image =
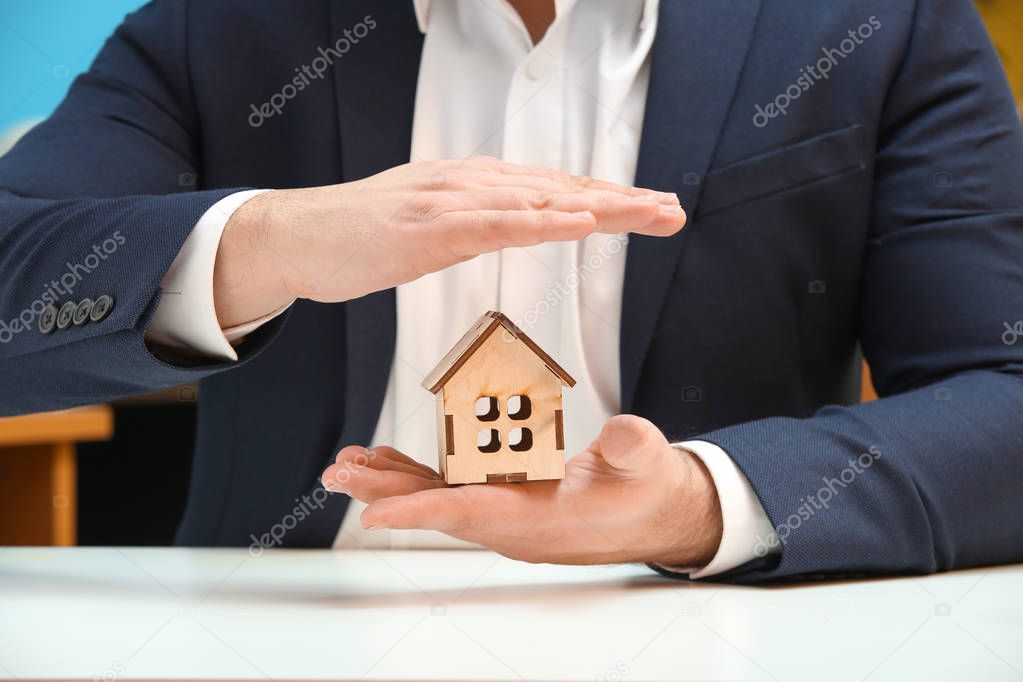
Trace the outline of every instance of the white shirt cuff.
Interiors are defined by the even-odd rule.
[[[223,231],[234,212],[250,199],[268,190],[249,190],[232,194],[222,199],[209,208],[198,221],[161,282],[163,294],[146,332],[146,341],[193,354],[226,361],[237,361],[238,357],[232,343],[239,343],[248,334],[285,311],[290,306],[285,306],[264,317],[232,328],[222,329],[217,318],[214,300],[213,280],[216,257]]]
[[[774,534],[774,530],[759,500],[745,476],[724,450],[715,444],[703,441],[688,441],[671,445],[677,448],[686,450],[699,457],[708,470],[715,484],[721,508],[723,524],[721,541],[715,556],[704,568],[660,566],[672,572],[686,573],[693,579],[710,577],[727,571],[769,553],[779,552],[779,545],[770,541]]]

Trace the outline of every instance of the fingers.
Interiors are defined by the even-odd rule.
[[[466,500],[463,487],[427,490],[403,497],[386,497],[373,502],[362,512],[361,521],[364,528],[420,529],[453,532],[463,529],[468,525],[471,513],[470,506]]]
[[[663,205],[678,206],[680,202],[676,194],[672,193],[627,186],[601,180],[540,169],[551,175],[539,175],[532,172],[516,174],[482,174],[475,178],[481,186],[494,187],[505,187],[555,193],[576,193],[606,191],[625,197],[649,197]]]
[[[385,446],[368,449],[358,446],[348,446],[339,451],[334,464],[326,469],[320,479],[327,491],[347,493],[360,500],[369,501],[393,495],[400,495],[445,485],[443,479],[434,471],[392,448]]]
[[[452,253],[463,256],[491,252],[502,248],[529,246],[552,241],[575,241],[583,238],[596,230],[597,220],[591,211],[572,213],[553,210],[467,210],[448,212],[442,217],[443,231],[442,238]]]
[[[365,466],[368,468],[380,471],[394,471],[417,476],[429,479],[436,479],[440,477],[435,473],[424,471],[423,468],[382,456],[378,456],[371,459]]]
[[[489,168],[494,172],[483,175],[484,181],[499,185],[511,184],[548,191],[568,192],[589,190],[610,191],[627,196],[653,196],[662,204],[679,206],[678,196],[673,193],[634,187],[584,176],[577,176],[543,167],[517,164],[494,159],[489,162]]]
[[[606,190],[589,190],[582,192],[553,192],[513,187],[499,187],[491,188],[479,187],[456,193],[455,198],[468,210],[551,210],[572,213],[593,212],[597,221],[595,231],[607,233],[638,232],[658,235],[674,233],[684,222],[684,213],[678,205],[663,204],[651,194],[630,195]]]
[[[363,512],[362,523],[365,528],[421,529],[440,531],[465,538],[467,533],[494,533],[513,536],[523,533],[531,527],[553,506],[559,481],[538,481],[527,484],[487,484],[431,489],[402,497],[381,498],[374,502]]]
[[[645,225],[638,225],[627,230],[636,234],[660,237],[668,237],[678,232],[685,226],[687,219],[684,209],[680,206],[667,206],[661,205],[659,211],[654,219]],[[600,228],[600,232],[621,232],[625,230],[608,230]]]
[[[359,500],[369,502],[388,497],[408,495],[421,491],[445,486],[444,481],[438,478],[428,478],[421,475],[390,469],[380,470],[362,466],[345,467],[345,464],[335,463],[326,470],[322,477],[324,486],[328,491],[346,493]]]
[[[557,210],[575,213],[591,210],[598,219],[597,231],[609,233],[632,232],[654,236],[669,236],[677,232],[685,225],[686,215],[676,194],[628,186],[584,176],[576,176],[542,167],[518,165],[487,157],[476,157],[459,161],[440,162],[455,165],[448,169],[456,179],[448,190],[468,210]]]
[[[388,446],[376,446],[367,450],[357,446],[343,448],[337,455],[336,461],[340,463],[348,461],[361,462],[365,466],[380,470],[393,470],[420,475],[430,478],[440,478],[439,474],[432,468],[413,459],[393,448]],[[360,457],[360,452],[366,453],[366,457]]]
[[[606,422],[596,441],[591,445],[590,449],[600,455],[608,464],[617,469],[635,471],[648,470],[650,466],[670,448],[666,438],[654,424],[647,420],[634,415],[617,415]]]

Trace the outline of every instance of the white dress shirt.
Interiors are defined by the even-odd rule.
[[[415,105],[410,157],[412,161],[485,155],[628,184],[634,181],[650,68],[650,53],[657,27],[657,0],[556,0],[556,19],[535,47],[520,17],[506,0],[415,0],[414,5],[424,40]],[[422,379],[485,309],[502,310],[578,380],[564,398],[566,454],[584,449],[598,434],[605,421],[619,412],[619,332],[627,238],[597,233],[580,242],[543,244],[485,255],[397,287],[397,335],[394,361],[372,444],[387,444],[436,469],[435,398],[420,386]],[[228,360],[238,359],[231,344],[277,313],[237,328],[220,330],[213,305],[212,280],[218,240],[231,213],[252,196],[251,192],[227,197],[204,214],[162,283],[166,292],[151,323],[148,340]],[[705,441],[678,444],[701,458],[713,477],[722,506],[725,532],[713,561],[690,576],[710,576],[754,559],[757,537],[770,538],[771,525],[747,480],[723,450]],[[433,531],[403,530],[363,531],[358,519],[365,505],[353,499],[335,541],[334,547],[412,548],[417,547],[476,547]]]

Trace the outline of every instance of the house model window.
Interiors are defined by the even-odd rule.
[[[448,483],[476,483],[560,479],[564,477],[564,432],[562,402],[563,387],[573,387],[576,381],[503,314],[491,311],[482,316],[423,381],[423,386],[437,396],[439,468]]]

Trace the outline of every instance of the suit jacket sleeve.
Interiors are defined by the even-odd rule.
[[[828,406],[807,419],[774,418],[728,427],[700,437],[724,448],[746,475],[782,541],[780,554],[762,557],[718,578],[747,582],[820,574],[920,573],[1023,560],[1023,340],[1005,332],[1023,317],[1023,136],[1003,72],[979,18],[968,0],[918,0],[903,62],[894,82],[875,85],[888,88],[877,144],[872,225],[862,272],[860,336],[881,400],[851,407]]]
[[[0,414],[15,414],[91,403],[179,384],[234,365],[183,361],[155,356],[144,342],[145,327],[162,294],[158,284],[199,219],[215,202],[240,188],[196,192],[200,142],[196,110],[189,84],[187,45],[187,2],[155,2],[130,15],[105,45],[89,71],[78,78],[57,111],[0,160],[0,408]],[[113,296],[114,308],[105,319],[43,334],[38,325],[43,306],[105,295]],[[280,322],[255,333],[239,351],[243,360],[260,350]]]

